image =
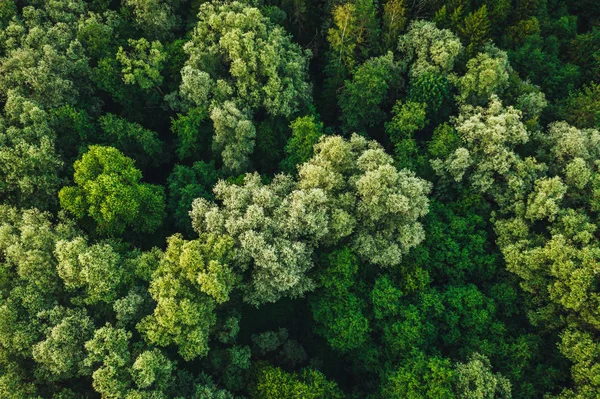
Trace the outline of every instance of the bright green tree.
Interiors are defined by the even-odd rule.
[[[459,39],[450,30],[437,28],[434,23],[421,20],[412,23],[409,28],[406,34],[400,36],[398,47],[401,53],[411,64],[410,73],[412,78],[427,72],[434,72],[447,74],[451,72],[457,57],[462,52],[463,47]]]
[[[93,337],[85,343],[85,347],[87,355],[84,361],[85,366],[92,370],[92,384],[96,392],[100,393],[102,399],[121,398],[131,399],[160,398],[165,398],[172,387],[175,363],[157,349],[150,349],[136,348],[131,343],[132,334],[124,329],[116,328],[108,324],[95,331]]]
[[[149,290],[153,298],[157,303],[153,313],[142,320],[137,327],[151,344],[161,346],[176,345],[181,356],[187,361],[207,355],[209,349],[208,344],[210,332],[216,321],[215,310],[216,305],[227,301],[236,281],[236,276],[227,262],[233,242],[227,236],[204,235],[194,241],[185,241],[178,235],[169,237],[167,249],[152,277]]]
[[[26,7],[19,18],[13,18],[3,35],[3,49],[0,65],[0,94],[5,98],[11,90],[38,104],[44,109],[60,106],[66,104],[89,103],[91,91],[90,76],[91,70],[83,46],[77,39],[77,21],[80,15],[85,13],[87,6],[85,1],[74,0],[67,2],[62,1],[38,3],[39,8]]]
[[[137,40],[129,39],[127,51],[123,47],[119,47],[116,58],[123,67],[122,72],[123,79],[125,83],[131,85],[136,84],[145,90],[160,86],[163,79],[161,74],[166,56],[163,50],[162,44],[158,41],[150,42],[144,38]]]
[[[286,144],[285,149],[286,156],[281,164],[283,171],[289,174],[293,174],[297,172],[297,167],[310,159],[314,153],[314,147],[318,142],[323,133],[324,128],[323,123],[318,121],[316,116],[305,116],[295,119],[290,125],[292,135]]]
[[[512,70],[508,62],[508,57],[505,52],[490,45],[487,47],[485,52],[477,54],[474,58],[470,59],[467,64],[467,72],[456,81],[459,91],[459,101],[474,105],[482,105],[489,101],[490,97],[494,95],[500,96],[508,86],[509,82],[509,75]]]
[[[456,384],[457,398],[490,399],[508,399],[512,398],[510,381],[499,374],[494,374],[491,370],[491,363],[486,357],[477,353],[473,353],[467,363],[458,363],[456,366]]]
[[[66,289],[72,291],[74,297],[71,302],[78,303],[82,299],[85,304],[93,304],[101,302],[112,303],[117,299],[118,291],[128,277],[123,275],[125,271],[122,258],[109,244],[99,244],[89,245],[83,237],[78,237],[70,241],[62,240],[56,243],[55,255],[58,261],[57,268],[58,273],[65,285]],[[79,299],[77,294],[82,295]]]
[[[159,186],[141,183],[141,173],[134,165],[133,161],[114,148],[99,146],[91,146],[81,159],[75,162],[75,169],[74,180],[77,185],[64,187],[59,194],[62,207],[79,219],[91,219],[97,233],[109,235],[121,235],[128,227],[137,232],[153,232],[161,225],[164,214],[165,200],[164,189]]]
[[[345,397],[335,382],[329,381],[320,371],[309,368],[304,369],[296,373],[288,373],[280,368],[269,366],[264,366],[257,371],[256,382],[252,389],[250,397],[254,399],[267,399],[272,398],[289,399],[298,398],[315,399],[320,398],[341,399]]]
[[[426,358],[422,354],[408,361],[396,371],[392,372],[382,386],[381,397],[387,399],[405,398],[410,399],[432,399],[436,398],[445,399],[454,399],[453,381],[455,372],[452,368],[449,360],[437,357]]]
[[[92,335],[94,326],[91,318],[83,311],[56,307],[48,312],[41,313],[39,317],[48,319],[49,325],[45,337],[32,348],[32,356],[38,368],[38,372],[49,380],[63,380],[80,376],[86,375],[86,371],[83,363],[85,355],[84,344]]]

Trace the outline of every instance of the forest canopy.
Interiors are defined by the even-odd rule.
[[[585,0],[0,0],[0,399],[598,399],[600,389],[600,2]]]

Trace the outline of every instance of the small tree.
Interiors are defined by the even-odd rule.
[[[134,165],[133,160],[125,156],[119,151],[111,147],[91,146],[81,159],[75,162],[75,171],[74,178],[76,185],[64,187],[59,194],[60,201],[62,207],[79,219],[88,218],[92,220],[98,234],[114,236],[121,235],[128,227],[137,232],[150,233],[156,230],[161,224],[164,217],[165,196],[163,187],[140,182],[142,174]]]

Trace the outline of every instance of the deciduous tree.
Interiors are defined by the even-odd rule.
[[[178,234],[169,238],[167,249],[152,277],[150,292],[157,304],[152,315],[146,317],[138,324],[138,328],[150,343],[160,346],[176,345],[181,356],[187,361],[204,356],[208,353],[209,334],[216,321],[215,310],[216,304],[226,302],[237,278],[228,263],[228,258],[233,242],[229,237],[206,234],[193,241],[185,241]]]
[[[275,301],[282,296],[297,297],[314,288],[314,282],[305,274],[313,265],[312,254],[317,246],[337,244],[343,238],[351,239],[351,246],[360,257],[371,263],[386,266],[396,266],[407,251],[423,239],[423,231],[418,219],[427,213],[427,194],[431,186],[407,170],[397,171],[391,157],[376,143],[354,134],[348,142],[339,136],[325,137],[315,147],[315,155],[299,168],[298,182],[286,175],[278,175],[266,186],[258,175],[247,174],[241,186],[220,181],[215,187],[215,197],[223,203],[221,207],[202,199],[195,201],[191,213],[194,227],[199,234],[206,232],[231,235],[236,241],[233,262],[244,271],[252,265],[252,281],[246,283],[246,301],[256,304]]]
[[[288,118],[310,100],[310,85],[306,82],[307,62],[310,52],[301,50],[290,38],[280,26],[275,25],[256,8],[236,2],[225,4],[203,3],[198,14],[199,21],[190,40],[184,48],[189,57],[182,72],[181,96],[192,105],[208,108],[215,127],[215,150],[222,151],[224,165],[235,174],[245,171],[248,164],[248,156],[253,150],[255,130],[251,117],[262,110],[272,116],[283,116]]]
[[[69,186],[62,188],[59,194],[62,207],[79,219],[91,218],[97,233],[115,236],[122,234],[128,226],[138,232],[153,232],[161,225],[164,214],[165,195],[162,187],[139,182],[142,178],[141,173],[134,165],[133,161],[112,147],[91,146],[81,159],[75,162],[75,170],[74,179],[77,186]]]

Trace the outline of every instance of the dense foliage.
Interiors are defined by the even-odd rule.
[[[600,5],[594,0],[226,0],[0,0],[0,399],[496,399],[595,399],[600,398]]]

